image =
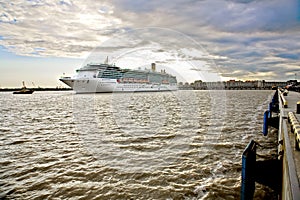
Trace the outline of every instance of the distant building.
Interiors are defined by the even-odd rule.
[[[276,87],[285,87],[287,84],[287,82],[267,82],[264,80],[249,80],[243,81],[237,80],[239,81],[233,80],[226,81],[220,82],[204,82],[200,80],[196,80],[193,85],[191,84],[195,90],[211,90],[218,89],[223,90],[221,89],[232,90],[243,90],[270,89],[275,86]]]
[[[297,84],[297,80],[288,80],[287,83],[287,85],[292,85]]]
[[[193,84],[194,86],[194,83],[188,84],[190,83],[186,82],[184,84],[181,82],[179,82],[178,86],[179,90],[193,90],[194,89]]]

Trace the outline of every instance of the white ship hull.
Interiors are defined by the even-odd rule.
[[[61,78],[60,80],[69,86],[77,93],[98,93],[121,92],[150,92],[169,91],[173,91],[178,90],[177,84],[161,84],[139,83],[120,83],[115,79],[93,78],[83,79]]]

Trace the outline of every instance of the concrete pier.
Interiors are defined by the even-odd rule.
[[[242,163],[241,200],[252,200],[255,189],[253,186],[257,182],[272,188],[278,196],[278,199],[287,200],[300,200],[300,117],[300,113],[298,114],[297,109],[300,103],[300,93],[286,90],[277,90],[274,95],[272,100],[269,105],[269,109],[264,114],[263,136],[268,136],[269,126],[278,129],[278,134],[277,159],[273,160],[264,160],[259,163],[259,162],[255,160],[256,152],[249,150],[250,144],[256,145],[256,141],[251,141],[248,145],[243,154]]]
[[[295,134],[291,130],[291,125],[288,121],[288,113],[291,111],[300,123],[300,114],[296,114],[297,102],[300,101],[300,93],[290,91],[287,95],[282,98],[282,92],[279,92],[279,107],[280,111],[279,126],[279,136],[278,134],[279,142],[278,150],[280,155],[282,155],[281,159],[282,161],[282,188],[281,199],[291,199],[295,200],[300,199],[300,184],[299,186],[300,178],[300,151],[296,150],[295,138]]]

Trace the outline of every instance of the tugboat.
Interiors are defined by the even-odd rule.
[[[35,91],[26,88],[24,81],[21,83],[23,83],[23,87],[21,88],[22,89],[14,92],[12,93],[14,94],[31,94]]]

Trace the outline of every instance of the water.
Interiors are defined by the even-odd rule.
[[[251,138],[260,143],[263,147],[258,149],[259,154],[269,157],[276,156],[276,142],[274,137],[263,137],[261,133],[262,127],[263,113],[267,108],[273,91],[178,91],[176,92],[75,95],[71,92],[36,92],[31,95],[13,95],[9,93],[0,93],[0,198],[5,199],[238,199],[240,194],[241,166],[241,154]],[[257,184],[255,199],[267,199],[274,198],[272,191],[267,187]]]

